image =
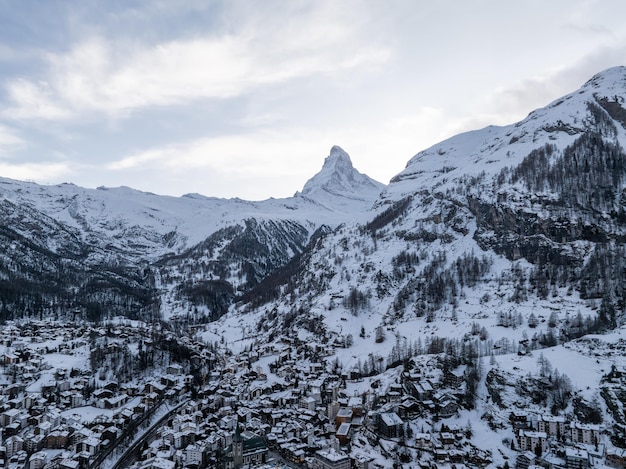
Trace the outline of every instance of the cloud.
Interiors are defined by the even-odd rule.
[[[31,180],[46,184],[65,176],[70,175],[72,171],[69,165],[65,163],[38,163],[12,164],[0,162],[0,173],[4,177],[19,180]]]
[[[459,116],[450,121],[449,130],[454,134],[483,127],[489,125],[507,125],[521,120],[535,109],[545,107],[553,101],[576,90],[594,75],[603,70],[614,66],[623,64],[623,59],[626,55],[626,43],[615,43],[612,47],[598,47],[592,52],[575,62],[545,70],[542,74],[521,80],[504,87],[497,89],[492,93],[485,96],[478,106],[475,112]]]
[[[25,144],[24,140],[12,129],[4,125],[0,124],[0,158],[7,153],[11,153],[23,147]]]
[[[302,156],[307,154],[306,142],[315,141],[311,134],[316,131],[299,133],[293,130],[289,132],[261,131],[246,134],[199,139],[146,150],[115,161],[108,165],[107,169],[117,171],[145,168],[157,165],[165,170],[179,173],[196,170],[218,171],[230,174],[254,174],[261,178],[263,174],[293,174],[294,161],[302,162]]]
[[[139,108],[173,105],[199,99],[223,99],[241,95],[258,88],[312,75],[335,76],[351,70],[383,63],[389,59],[389,52],[384,46],[376,46],[362,40],[363,31],[348,23],[326,4],[287,20],[279,15],[268,24],[270,15],[253,16],[233,30],[211,35],[187,37],[151,44],[141,44],[109,38],[94,37],[83,40],[66,53],[45,54],[46,72],[39,80],[20,78],[10,80],[5,85],[10,104],[3,116],[19,119],[37,118],[46,119],[64,119],[95,111],[120,116]]]

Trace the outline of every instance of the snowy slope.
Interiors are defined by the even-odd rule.
[[[384,186],[360,174],[353,168],[347,153],[341,151],[341,165],[329,164],[335,157],[330,155],[322,170],[305,185],[304,194],[284,199],[271,199],[255,202],[238,199],[220,199],[191,194],[180,197],[170,197],[137,191],[126,187],[87,189],[70,184],[43,186],[32,183],[0,179],[0,197],[16,204],[26,204],[82,234],[85,243],[110,245],[135,258],[154,259],[171,252],[179,252],[198,243],[220,229],[237,224],[251,218],[270,220],[290,220],[301,224],[312,232],[321,225],[336,226],[343,222],[363,219]],[[341,187],[333,182],[341,180]]]
[[[545,107],[532,112],[523,120],[514,124],[500,127],[492,126],[454,136],[419,153],[409,160],[405,169],[393,178],[384,198],[399,198],[422,187],[436,189],[442,191],[451,186],[453,182],[464,177],[476,177],[483,173],[496,174],[504,168],[517,165],[533,150],[548,144],[554,144],[562,148],[570,144],[578,137],[594,125],[589,113],[589,105],[607,101],[607,108],[614,108],[618,123],[616,136],[611,137],[623,145],[626,141],[626,131],[622,105],[626,100],[626,67],[621,66],[606,70],[594,76],[578,90],[554,101]]]
[[[245,348],[247,334],[259,341],[258,330],[266,330],[268,338],[281,334],[310,343],[352,345],[335,353],[345,371],[369,360],[384,368],[398,342],[420,340],[422,344],[436,338],[475,341],[480,355],[522,353],[624,323],[625,300],[623,259],[625,253],[620,243],[626,232],[622,192],[626,186],[625,128],[626,67],[618,67],[598,74],[577,91],[533,112],[520,123],[504,127],[491,127],[458,135],[417,154],[383,192],[367,222],[348,224],[325,237],[284,287],[280,299],[253,308],[243,304],[215,324],[215,330]],[[565,182],[551,176],[559,170],[570,179]],[[387,339],[376,342],[377,328],[381,328]],[[608,185],[596,195],[596,182]],[[576,197],[592,194],[584,203]],[[581,165],[573,175],[571,166]]]

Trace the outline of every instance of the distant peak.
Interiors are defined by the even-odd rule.
[[[309,196],[315,193],[321,192],[335,196],[340,196],[354,198],[369,197],[369,192],[373,192],[377,196],[383,185],[365,175],[358,172],[353,166],[350,158],[347,152],[340,147],[336,145],[331,148],[329,156],[326,157],[321,171],[308,181],[303,188],[302,194]]]
[[[340,147],[336,145],[331,148],[329,156],[325,159],[323,167],[323,171],[327,172],[329,171],[350,172],[354,170],[350,157],[347,152]]]
[[[342,157],[345,158],[350,159],[348,153],[343,150],[340,146],[336,145],[335,145],[331,148],[329,157],[334,157],[338,158]]]

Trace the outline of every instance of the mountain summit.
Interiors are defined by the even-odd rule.
[[[340,147],[335,145],[331,148],[330,153],[325,160],[321,171],[307,181],[300,195],[324,205],[329,206],[329,204],[336,205],[338,201],[338,197],[346,200],[365,201],[375,202],[385,185],[357,171],[353,166],[349,155]]]

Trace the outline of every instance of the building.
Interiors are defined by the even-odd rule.
[[[567,447],[565,451],[566,461],[566,465],[567,469],[587,469],[590,467],[589,460],[589,456],[587,451],[579,448]]]
[[[351,460],[347,455],[334,449],[328,450],[318,450],[315,454],[312,466],[313,469],[351,469]]]
[[[33,454],[32,454],[30,458],[29,459],[29,469],[41,469],[46,465],[47,459],[47,454],[44,452],[37,452]]]
[[[584,424],[576,422],[572,422],[570,425],[570,433],[571,439],[573,443],[579,443],[595,445],[600,441],[600,425]]]
[[[541,454],[545,454],[548,449],[547,433],[543,432],[529,431],[523,430],[519,430],[518,439],[519,446],[521,451],[530,451]]]
[[[24,441],[21,437],[17,436],[11,436],[5,440],[6,454],[7,458],[11,458],[15,454],[23,450],[24,445]]]
[[[626,449],[614,448],[608,450],[606,454],[606,460],[607,464],[616,467],[626,467]]]
[[[350,423],[342,423],[336,431],[336,437],[339,441],[341,445],[346,445],[350,439],[351,425]]]
[[[246,466],[251,466],[263,464],[267,462],[268,448],[264,439],[251,432],[246,432],[242,433],[238,423],[233,436],[232,443],[225,451],[224,464],[224,469],[237,469]]]
[[[394,412],[386,412],[378,415],[377,421],[377,425],[378,429],[383,436],[387,438],[396,438],[400,436],[403,428],[403,422],[401,418]]]
[[[536,454],[530,451],[525,451],[518,456],[516,462],[516,469],[529,469],[530,466],[534,465],[536,460]]]
[[[559,438],[566,435],[567,424],[564,416],[541,415],[537,422],[537,430],[540,432],[545,432],[549,436]]]

